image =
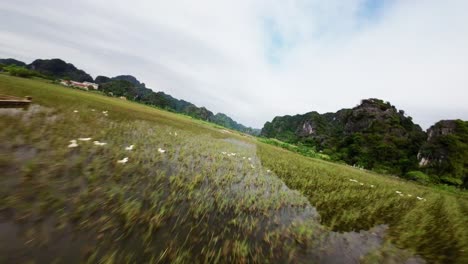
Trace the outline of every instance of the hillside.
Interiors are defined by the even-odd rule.
[[[92,82],[93,78],[88,74],[84,71],[76,68],[73,64],[66,62],[60,59],[37,59],[27,66],[29,69],[34,70],[44,75],[59,79],[68,79],[81,82],[85,81]]]
[[[40,263],[64,262],[68,263],[101,262],[242,263],[425,263],[466,263],[468,242],[468,199],[465,193],[451,193],[333,163],[308,158],[264,144],[243,134],[229,133],[208,123],[133,102],[68,88],[42,80],[18,78],[0,74],[0,94],[32,96],[34,104],[27,109],[1,109],[0,114],[0,155],[0,168],[3,173],[0,179],[0,243],[0,262],[13,263],[35,262]]]
[[[108,95],[120,97],[125,97],[128,99],[167,110],[185,114],[195,118],[210,122],[235,130],[255,135],[259,134],[260,130],[248,127],[238,123],[226,115],[221,113],[215,114],[204,107],[198,107],[191,103],[184,100],[177,99],[163,92],[154,92],[153,89],[146,87],[145,83],[140,82],[137,78],[131,75],[121,75],[110,78],[110,77],[99,75],[93,80],[89,74],[82,70],[78,69],[72,64],[59,59],[38,59],[29,64],[13,59],[0,59],[0,72],[6,66],[11,65],[28,68],[29,70],[18,68],[13,69],[16,76],[30,77],[33,76],[55,79],[67,79],[81,82],[85,81],[94,82],[100,85],[100,90]]]
[[[9,58],[7,59],[0,59],[0,64],[7,65],[23,66],[23,68],[27,64],[21,61],[16,60],[16,59]]]
[[[333,113],[320,114],[316,112],[312,112],[302,115],[275,117],[272,122],[267,122],[262,129],[261,135],[265,137],[274,138],[290,143],[308,146],[329,155],[335,160],[342,160],[349,164],[386,173],[403,174],[418,167],[417,154],[425,139],[425,134],[420,127],[412,122],[412,118],[405,115],[403,111],[397,109],[389,103],[378,99],[368,99],[363,101],[359,105],[351,109],[343,109]]]
[[[421,149],[418,155],[421,167],[428,173],[434,175],[438,175],[438,180],[446,184],[461,185],[468,189],[468,122],[460,120],[443,120],[438,122],[427,130],[428,137]]]
[[[129,99],[149,105],[152,105],[167,110],[185,114],[198,119],[217,124],[224,127],[254,135],[258,135],[260,131],[238,123],[228,116],[222,113],[215,114],[204,107],[199,107],[187,101],[177,99],[163,92],[154,92],[152,88],[147,88],[146,85],[133,76],[129,75],[122,75],[110,78],[105,76],[97,76],[95,82],[100,84],[100,90],[108,94],[112,93],[113,96],[123,96]]]

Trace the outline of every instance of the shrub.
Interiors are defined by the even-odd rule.
[[[432,182],[430,176],[420,171],[409,171],[405,176],[405,178],[411,180],[416,181],[423,184],[428,184]]]
[[[448,176],[449,175],[445,175],[441,177],[440,178],[441,182],[452,185],[459,186],[463,184],[463,181],[461,179]]]
[[[28,78],[36,76],[38,74],[34,71],[33,71],[21,66],[9,65],[11,66],[4,67],[4,71],[5,70],[11,74],[9,75],[16,76],[26,78]]]

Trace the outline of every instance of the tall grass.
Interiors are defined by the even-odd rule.
[[[20,96],[31,95],[35,104],[27,110],[0,109],[0,172],[0,214],[2,226],[6,225],[17,232],[1,233],[0,244],[14,240],[13,247],[0,247],[1,262],[121,262],[164,262],[203,263],[216,261],[233,263],[258,262],[280,260],[289,256],[282,247],[287,243],[296,243],[287,237],[294,233],[292,222],[296,221],[294,228],[301,225],[302,209],[308,206],[307,200],[298,193],[287,189],[282,182],[262,168],[256,156],[255,145],[251,139],[178,115],[133,103],[58,86],[41,80],[30,80],[0,75],[0,93]],[[71,139],[76,139],[79,147],[68,148]],[[93,145],[94,139],[108,144],[104,146]],[[289,213],[287,220],[279,220],[284,211]],[[116,162],[128,156],[126,165]],[[130,152],[124,148],[130,145],[136,146]],[[91,137],[88,142],[77,139]],[[159,148],[166,151],[160,154]]]
[[[25,111],[0,109],[0,254],[0,262],[48,262],[165,263],[241,263],[318,262],[335,257],[343,259],[350,253],[359,261],[381,262],[396,258],[401,263],[411,255],[407,252],[396,249],[391,244],[419,253],[432,262],[466,262],[468,204],[465,196],[418,186],[411,183],[319,160],[310,159],[288,151],[258,142],[252,138],[177,114],[161,111],[151,107],[87,92],[70,89],[41,80],[16,78],[0,74],[0,94],[32,96],[35,104]],[[367,242],[381,237],[372,231],[360,233],[353,241],[359,245],[357,251],[342,251],[352,233],[338,234],[329,230],[344,231],[368,229],[379,224],[390,224],[388,239],[382,246],[379,241],[366,247]],[[79,147],[67,148],[71,139],[93,137],[90,141],[77,141]],[[310,204],[316,206],[326,227],[319,224],[315,210]],[[93,145],[93,139],[108,143],[104,146]],[[126,164],[117,164],[124,157],[130,158]],[[136,145],[132,151],[124,150],[128,145]],[[158,147],[167,151],[160,154]]]
[[[300,190],[318,210],[322,218],[322,223],[337,231],[366,230],[381,223],[390,225],[389,234],[390,240],[400,247],[410,249],[423,256],[431,262],[444,263],[468,263],[468,215],[466,209],[468,205],[468,200],[466,194],[455,195],[411,183],[394,177],[378,175],[367,171],[357,169],[349,166],[336,164],[300,156],[279,148],[275,148],[259,143],[258,152],[264,166],[271,168],[290,188]],[[417,197],[424,198],[420,201]]]

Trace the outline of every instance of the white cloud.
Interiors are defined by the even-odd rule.
[[[221,1],[217,0],[189,1],[76,1],[72,2],[55,0],[35,1],[18,0],[0,4],[0,57],[10,56],[29,61],[35,58],[60,57],[95,75],[133,74],[155,90],[162,90],[176,97],[187,100],[216,112],[224,112],[242,123],[259,127],[277,115],[302,113],[314,110],[322,112],[355,106],[363,98],[378,97],[389,101],[413,116],[415,121],[426,127],[442,118],[468,118],[467,93],[468,76],[465,72],[468,67],[468,17],[463,13],[468,7],[467,1],[388,1],[375,17],[362,17],[365,0],[331,1],[305,0],[277,1]]]

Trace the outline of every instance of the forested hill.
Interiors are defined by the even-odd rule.
[[[204,107],[199,107],[191,103],[184,100],[177,99],[163,92],[154,92],[153,89],[147,88],[145,84],[140,82],[134,77],[130,75],[122,75],[111,78],[104,76],[97,76],[95,82],[100,84],[100,89],[104,92],[111,93],[115,96],[123,96],[129,99],[150,105],[154,105],[167,110],[176,112],[186,114],[195,118],[214,123],[225,127],[254,135],[258,135],[261,130],[250,128],[238,123],[228,116],[222,113],[215,114]]]
[[[29,64],[13,59],[0,59],[0,72],[3,67],[6,71],[9,67],[17,67],[13,70],[20,72],[23,77],[29,76],[38,76],[53,79],[64,79],[82,82],[86,81],[100,84],[100,90],[107,94],[120,97],[123,96],[130,100],[165,109],[169,111],[186,114],[195,118],[214,123],[225,127],[254,135],[258,135],[261,130],[250,128],[238,123],[228,116],[222,113],[215,114],[204,107],[199,107],[189,102],[175,98],[163,92],[154,92],[152,88],[147,88],[146,85],[133,76],[129,75],[119,75],[112,78],[100,75],[93,79],[89,74],[82,70],[77,68],[72,64],[59,59],[38,59]]]
[[[44,75],[59,79],[68,79],[81,82],[87,81],[88,82],[92,82],[93,78],[87,73],[84,70],[78,69],[72,64],[64,61],[60,59],[37,59],[27,66],[29,69],[34,70]]]
[[[390,173],[405,176],[411,171],[420,170],[430,175],[428,181],[440,182],[458,185],[468,186],[468,147],[468,130],[467,122],[459,121],[448,121],[440,122],[429,129],[427,133],[423,131],[419,125],[413,123],[412,118],[388,102],[378,99],[365,99],[359,105],[351,109],[342,109],[334,113],[320,114],[316,112],[311,112],[301,115],[275,117],[272,121],[265,124],[261,132],[262,137],[275,138],[293,144],[305,145],[330,156],[334,160],[343,161],[349,164],[384,173]]]

